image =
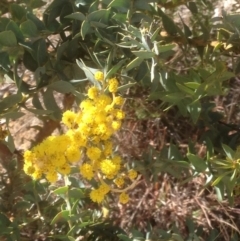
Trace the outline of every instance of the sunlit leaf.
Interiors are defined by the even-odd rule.
[[[224,144],[222,144],[222,147],[225,153],[230,160],[233,160],[234,158],[235,152],[228,146]]]
[[[65,221],[69,220],[69,212],[68,210],[64,210],[60,212],[52,219],[51,224],[52,225],[53,225],[60,222],[67,222]]]
[[[189,160],[190,161],[197,172],[204,172],[206,170],[207,166],[206,161],[201,158],[195,155],[188,153],[187,156]]]

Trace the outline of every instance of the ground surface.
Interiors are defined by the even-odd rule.
[[[112,212],[110,212],[110,217],[114,217],[115,222],[126,230],[130,227],[135,226],[144,230],[149,223],[155,228],[168,229],[174,222],[183,232],[187,233],[185,221],[188,216],[194,216],[197,224],[201,225],[207,230],[217,227],[222,231],[223,240],[230,240],[229,230],[234,230],[239,232],[240,222],[238,205],[240,205],[240,201],[236,200],[236,204],[234,208],[230,208],[226,202],[220,203],[216,201],[216,197],[212,189],[207,190],[203,190],[202,187],[205,182],[205,178],[201,176],[194,179],[189,183],[183,185],[167,174],[159,175],[159,179],[153,184],[149,185],[145,180],[141,180],[139,184],[131,194],[131,202],[125,206],[112,206]],[[189,130],[190,125],[183,118],[178,124],[174,123],[174,117],[169,114],[167,121],[159,118],[160,117],[142,119],[136,118],[136,112],[130,113],[122,131],[116,135],[116,139],[119,146],[119,151],[126,160],[138,159],[147,147],[152,146],[159,151],[164,145],[168,145],[173,131],[178,134],[174,137],[180,149],[186,148],[188,141],[184,139],[184,132]],[[55,123],[51,122],[44,122],[31,113],[27,112],[24,116],[10,123],[10,131],[13,137],[15,143],[16,149],[20,151],[29,149],[38,135],[39,140],[56,131],[59,126]],[[227,97],[215,99],[216,106],[225,113],[225,122],[239,124],[240,111],[236,105],[240,101],[239,86],[240,88],[239,80],[235,79],[232,84],[232,88]],[[12,83],[5,83],[0,84],[0,97],[2,98],[9,94],[15,93],[16,89]],[[225,5],[228,11],[234,1],[219,1],[221,4],[216,8],[216,12],[220,10],[220,5]],[[192,138],[197,140],[197,134],[196,130],[192,129]],[[61,106],[62,97],[58,95],[58,99]],[[203,151],[199,143],[199,152]],[[137,111],[143,111],[139,106]],[[25,75],[30,80],[31,76]],[[40,131],[35,127],[40,127]],[[135,100],[140,102],[142,101],[137,99]],[[27,104],[31,105],[31,101]],[[178,131],[174,130],[178,127]]]

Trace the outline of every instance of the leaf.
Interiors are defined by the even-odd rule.
[[[171,93],[163,95],[163,94],[159,96],[159,99],[163,99],[161,100],[168,102],[175,104],[180,103],[178,102],[185,98],[185,94],[184,94],[180,92],[174,92],[176,93]],[[158,92],[157,92],[158,94],[160,93]]]
[[[197,172],[204,172],[206,170],[207,166],[206,162],[201,158],[195,155],[189,153],[188,152],[187,157]]]
[[[60,212],[53,218],[53,219],[50,224],[53,225],[60,222],[67,222],[65,221],[69,220],[69,214],[70,214],[68,210],[64,210]]]
[[[220,175],[215,179],[211,185],[214,186],[218,185],[221,180],[226,176],[232,172],[233,171],[229,171],[227,172],[226,172]]]
[[[6,97],[0,101],[0,113],[4,110],[8,108],[10,108],[19,103],[22,101],[22,94],[20,93],[16,93],[18,94],[13,94],[9,96]]]
[[[138,41],[133,39],[126,39],[126,41],[122,42],[118,43],[120,44],[115,44],[118,46],[124,48],[130,48],[128,49],[137,48],[141,48],[145,47]]]
[[[184,241],[184,240],[179,234],[173,233],[172,236],[172,240],[177,241]]]
[[[181,172],[180,174],[179,170],[176,170],[171,167],[172,166],[168,166],[170,167],[164,168],[164,172],[166,172],[170,174],[172,176],[178,179],[182,178],[181,177]],[[158,171],[155,173],[158,174]]]
[[[69,190],[69,197],[72,198],[79,200],[80,199],[85,197],[85,196],[82,190],[78,188],[73,188]]]
[[[87,16],[88,21],[95,21],[97,22],[101,20],[104,22],[102,23],[107,23],[108,18],[110,13],[110,9],[102,9],[92,12],[88,15]]]
[[[5,31],[0,32],[0,45],[6,46],[9,47],[13,47],[17,45],[17,39],[13,31],[9,30]]]
[[[150,1],[135,0],[134,3],[134,8],[136,8],[138,10],[151,11],[151,5],[149,3]]]
[[[118,91],[121,92],[126,90],[135,85],[136,85],[136,82],[132,83],[129,83],[125,85],[123,85],[118,88]]]
[[[75,91],[75,89],[72,84],[68,83],[70,82],[62,81],[58,81],[54,82],[52,84],[48,85],[48,89],[49,88],[61,93],[71,93]]]
[[[28,12],[26,15],[27,19],[32,21],[35,25],[39,31],[45,30],[46,28],[43,22],[32,13]]]
[[[0,226],[2,227],[6,227],[10,225],[11,223],[11,221],[6,217],[8,216],[4,215],[1,211],[0,216]]]
[[[132,53],[138,57],[145,59],[151,58],[155,56],[155,53],[150,51],[147,51],[142,50],[138,51],[132,51]]]
[[[30,52],[25,49],[24,50],[23,59],[23,63],[25,67],[29,70],[33,72],[35,72],[38,67],[38,63],[37,62],[33,57]]]
[[[32,9],[37,8],[39,8],[45,5],[47,3],[41,0],[31,0],[30,2],[30,6]]]
[[[222,144],[222,147],[225,153],[230,160],[233,160],[234,158],[235,152],[228,146],[224,144]]]
[[[176,84],[180,91],[181,90],[183,92],[184,92],[189,96],[190,95],[191,97],[194,93],[194,91],[193,90],[189,88],[184,85],[177,83]]]
[[[68,189],[68,186],[62,186],[64,187],[60,187],[54,190],[53,193],[57,195],[66,195],[68,191],[69,187]]]
[[[94,75],[94,74],[97,70],[98,69],[93,69],[88,67],[82,62],[78,60],[76,60],[76,61],[78,65],[84,72],[89,81],[90,81],[96,86],[100,89],[101,89],[101,86],[99,82],[95,80]]]
[[[182,18],[180,14],[179,15],[179,16],[183,25],[184,34],[187,39],[189,37],[192,36],[192,31],[190,29],[185,23]]]
[[[11,152],[12,153],[14,153],[15,149],[16,149],[15,146],[14,140],[12,136],[13,135],[8,135],[7,138],[7,140],[5,144],[6,144],[8,148]]]
[[[14,209],[20,212],[23,210],[25,210],[31,208],[32,204],[30,202],[24,201],[19,201],[14,205]]]
[[[149,36],[144,34],[145,33],[142,33],[142,37],[141,38],[142,44],[145,49],[146,50],[150,52],[151,50],[150,51],[150,46],[152,46],[152,44],[151,40]]]
[[[201,105],[199,101],[197,100],[191,103],[191,104],[187,106],[188,112],[189,112],[193,122],[196,123],[197,123],[198,120],[201,112]]]
[[[149,73],[149,67],[146,61],[143,61],[139,66],[137,70],[137,74],[136,74],[134,79],[138,82],[145,78],[145,75],[146,77]]]
[[[30,37],[36,37],[38,35],[38,31],[37,27],[34,23],[33,21],[29,20],[28,20],[24,22],[20,25],[20,28],[22,32],[25,35],[23,36]]]
[[[131,232],[131,234],[134,239],[143,238],[144,238],[144,237],[143,233],[137,230],[133,229]]]
[[[186,220],[186,224],[188,228],[188,230],[190,233],[194,233],[195,231],[195,227],[194,223],[192,219],[188,217]]]
[[[8,72],[10,69],[10,61],[8,53],[6,52],[1,51],[0,54],[0,67],[4,69],[4,70]]]
[[[215,186],[213,185],[216,192],[216,194],[218,201],[222,202],[223,200],[223,198],[225,194],[224,188],[219,188],[221,187]]]
[[[11,112],[4,114],[0,114],[0,117],[3,118],[14,120],[15,120],[25,115],[25,113],[21,112]]]
[[[125,241],[132,241],[132,239],[130,239],[127,235],[121,234],[117,234],[117,236],[120,240]]]
[[[70,43],[69,42],[68,40],[66,41],[60,45],[57,49],[57,60],[59,61],[62,57],[64,53],[67,49],[68,48]]]
[[[100,22],[95,21],[91,21],[90,23],[91,27],[98,29],[99,28],[106,28],[109,26]]]
[[[126,59],[124,59],[120,61],[110,69],[107,73],[105,77],[106,79],[110,77],[116,73],[122,66],[126,61]]]
[[[43,98],[44,104],[47,110],[49,110],[54,111],[52,117],[55,119],[60,120],[61,118],[61,111],[59,107],[56,103],[56,101],[53,94],[53,89],[52,91],[49,87],[43,94]]]
[[[125,70],[128,71],[138,66],[142,63],[143,59],[144,58],[137,57],[133,60],[127,65]]]
[[[159,53],[160,54],[164,52],[170,51],[171,50],[176,47],[176,44],[169,44],[163,45],[157,44],[157,46]]]
[[[33,95],[32,102],[33,106],[37,109],[42,109],[43,111],[43,108],[41,102],[40,102],[38,94],[37,93]]]
[[[45,40],[42,38],[39,39],[34,42],[32,47],[33,49],[32,55],[35,60],[37,61],[38,65],[38,66],[42,66],[48,61],[48,57],[47,46]]]
[[[233,14],[229,14],[224,17],[224,20],[230,23],[233,27],[233,28],[237,28],[240,29],[240,13],[231,13]]]
[[[237,61],[234,67],[234,72],[237,76],[240,72],[240,59],[238,56]]]
[[[115,0],[111,1],[107,7],[107,8],[112,7],[124,8],[129,9],[130,5],[130,1],[128,0]]]
[[[160,15],[162,18],[162,20],[164,28],[168,34],[172,36],[177,35],[178,31],[177,27],[172,19],[168,16],[159,8],[158,10]]]
[[[168,159],[171,160],[175,160],[173,159],[177,160],[181,160],[183,158],[179,150],[175,145],[171,144],[170,145],[168,149]],[[176,161],[175,163],[177,164]]]
[[[95,28],[95,33],[100,40],[101,38],[101,41],[103,41],[108,44],[112,46],[115,46],[115,44],[111,41],[109,39],[110,36],[109,35],[105,37],[101,34],[103,33],[99,33],[101,32],[97,29],[99,28]]]
[[[84,21],[86,18],[84,14],[80,12],[75,12],[71,14],[64,17],[67,18],[77,20]]]
[[[67,2],[66,3],[62,5],[60,14],[59,19],[61,24],[65,25],[69,25],[70,24],[74,25],[76,23],[70,23],[73,22],[69,19],[65,17],[72,13],[73,9],[71,4]]]
[[[20,29],[17,24],[13,21],[11,20],[6,27],[6,30],[9,30],[13,31],[13,32],[15,35],[18,41],[24,41],[24,37]]]
[[[81,35],[84,41],[86,35],[89,31],[91,28],[91,26],[89,22],[90,21],[84,20],[81,26]]]
[[[39,116],[46,115],[50,115],[54,113],[55,112],[51,110],[37,109],[32,109],[28,108],[27,110],[30,112],[35,114],[36,115],[41,115]]]
[[[196,3],[192,1],[191,1],[187,3],[187,6],[192,13],[193,14],[198,14],[198,9]]]
[[[75,238],[71,236],[67,236],[67,237],[69,240],[70,241],[76,241],[76,239]]]
[[[114,15],[110,18],[116,20],[117,22],[121,22],[122,24],[122,22],[126,22],[127,15],[123,13],[114,13]]]
[[[10,6],[10,11],[13,18],[15,18],[20,21],[24,18],[26,14],[26,10],[18,4],[16,3],[12,3]]]
[[[197,90],[200,85],[200,83],[194,82],[187,82],[185,83],[184,84],[184,85],[190,88],[195,90],[196,88]]]

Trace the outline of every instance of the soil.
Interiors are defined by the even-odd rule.
[[[157,180],[151,184],[142,179],[131,194],[131,202],[125,206],[113,204],[112,211],[109,215],[114,219],[116,223],[126,230],[133,226],[140,227],[141,230],[146,230],[147,225],[151,224],[153,228],[169,228],[173,222],[184,232],[187,233],[185,222],[186,218],[195,214],[195,221],[200,225],[209,230],[216,227],[223,229],[233,228],[237,230],[240,225],[238,217],[238,207],[230,208],[226,202],[221,203],[217,202],[213,190],[201,190],[205,182],[205,177],[201,176],[195,178],[189,183],[183,185],[167,174],[160,174]],[[146,147],[151,147],[157,150],[161,150],[164,145],[169,145],[172,138],[171,134],[176,127],[174,121],[169,120],[161,121],[159,117],[148,119],[136,119],[136,113],[129,113],[129,118],[125,123],[122,131],[115,136],[119,151],[126,160],[139,159]],[[58,133],[62,128],[59,123],[51,120],[45,121],[38,118],[33,114],[24,110],[20,110],[26,114],[18,119],[9,123],[9,130],[13,138],[17,152],[21,152],[30,148],[36,142],[40,141],[52,133]],[[234,103],[239,102],[240,98],[238,91],[239,89],[239,80],[234,80],[230,95],[223,98],[218,98],[215,100],[218,107],[224,110],[227,117],[226,121],[229,123],[239,123],[239,110],[233,110]],[[183,135],[185,131],[192,131],[192,138],[197,138],[197,132],[193,129],[189,130],[190,126],[183,118],[178,125],[179,129],[174,137],[179,148],[185,153],[189,141],[184,139]],[[4,82],[0,86],[0,98],[16,93],[16,87],[11,83]],[[56,101],[62,105],[64,96],[58,95]],[[200,155],[204,153],[204,148],[201,145],[197,146]],[[228,232],[223,232],[225,236],[225,240],[230,240]],[[31,99],[27,104],[31,107]],[[29,81],[32,77],[28,75]],[[3,124],[5,120],[1,120]],[[0,148],[3,153],[3,149]]]

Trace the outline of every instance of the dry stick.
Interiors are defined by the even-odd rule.
[[[137,212],[141,205],[144,200],[149,193],[150,191],[150,189],[147,189],[145,193],[139,202],[135,210],[131,216],[130,219],[131,223],[132,222],[134,218],[137,213]]]
[[[228,113],[227,122],[228,124],[230,121],[235,108],[236,104],[235,100],[236,102],[236,98],[237,97],[233,98],[232,103],[230,105],[230,109]]]
[[[240,231],[233,225],[227,222],[222,219],[217,217],[216,215],[211,212],[210,211],[210,215],[215,218],[218,222],[226,225],[230,227],[240,234]]]
[[[203,206],[198,200],[195,196],[194,199],[202,210],[206,219],[209,226],[209,227],[213,229],[212,224],[211,226],[211,221],[209,219],[207,214],[205,210],[207,208],[203,207]]]
[[[229,218],[234,225],[235,225],[236,229],[238,229],[237,226],[230,215],[229,214],[224,206],[220,203],[219,203],[224,211],[224,212]],[[239,232],[240,232],[240,231],[239,230]]]
[[[125,192],[134,188],[143,181],[141,179],[140,181],[138,180],[142,177],[141,176],[140,174],[137,179],[129,186],[124,189],[117,189],[111,188],[111,191],[116,193],[120,193]]]

